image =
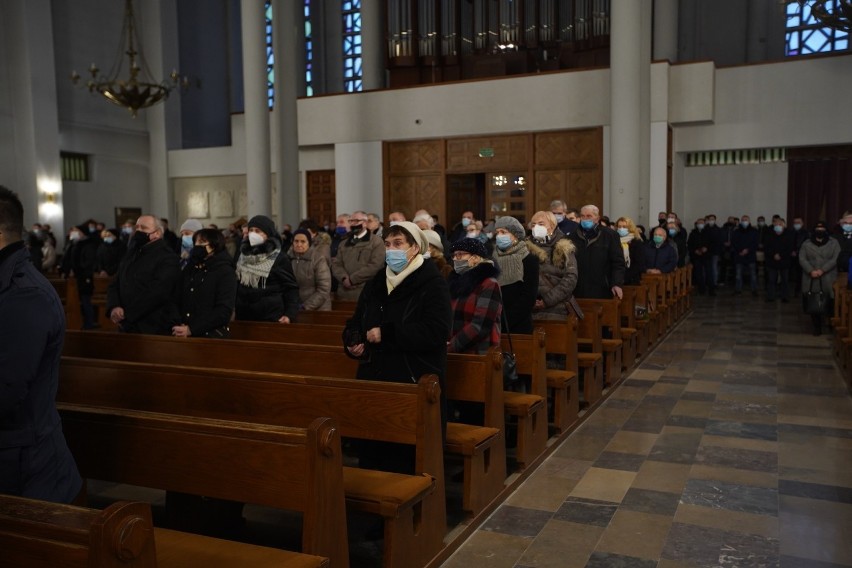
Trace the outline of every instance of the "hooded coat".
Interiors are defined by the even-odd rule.
[[[530,239],[527,244],[530,253],[536,257],[540,263],[539,272],[538,296],[544,303],[545,307],[534,312],[533,319],[565,319],[568,314],[567,303],[572,296],[578,279],[577,264],[574,254],[576,246],[560,233],[554,233],[554,238],[545,243],[540,242]]]
[[[55,401],[59,377],[59,366],[65,330],[64,311],[56,291],[32,263],[22,240],[0,249],[0,323],[0,396],[0,493],[69,504],[79,492],[82,484],[74,459],[65,442]]]

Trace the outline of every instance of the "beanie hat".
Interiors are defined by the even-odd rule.
[[[312,238],[310,232],[306,229],[302,229],[300,228],[293,232],[293,241],[295,238],[295,236],[300,235],[304,235],[307,240],[309,247],[312,243]]]
[[[484,259],[489,259],[486,247],[479,239],[473,238],[463,238],[451,244],[451,252],[462,251],[467,252],[471,254],[476,255]]]
[[[408,221],[398,222],[395,226],[402,228],[412,236],[415,242],[420,247],[420,254],[424,254],[428,249],[429,242],[426,235],[424,233],[416,224]]]
[[[196,219],[189,218],[182,224],[180,228],[180,232],[185,231],[190,231],[193,233],[197,232],[203,228],[201,222]]]
[[[280,241],[280,237],[277,232],[274,222],[268,217],[261,215],[256,215],[249,220],[248,225],[249,229],[253,227],[257,228],[264,232],[269,239],[276,239]]]
[[[519,221],[513,217],[509,216],[502,216],[496,220],[495,229],[505,229],[519,240],[524,240],[526,235],[523,227]]]
[[[443,253],[444,251],[443,244],[439,234],[433,230],[426,230],[422,231],[425,235],[429,245],[433,246]]]

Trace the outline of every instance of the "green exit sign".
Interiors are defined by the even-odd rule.
[[[494,156],[494,149],[492,148],[480,148],[478,153],[479,157],[484,158],[493,158]]]

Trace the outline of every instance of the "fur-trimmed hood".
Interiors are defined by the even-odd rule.
[[[576,249],[571,240],[563,236],[554,242],[551,246],[545,248],[552,248],[552,258],[549,252],[536,243],[531,239],[527,240],[527,246],[530,253],[536,257],[542,265],[549,264],[559,267],[565,267],[570,255],[574,254]]]
[[[494,263],[484,261],[475,267],[460,275],[454,272],[450,274],[448,281],[451,298],[459,298],[471,294],[481,282],[489,278],[497,278],[500,273],[500,269]]]

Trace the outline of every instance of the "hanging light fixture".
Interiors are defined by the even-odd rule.
[[[185,89],[189,87],[189,78],[180,76],[174,69],[169,76],[171,81],[155,82],[142,52],[142,42],[138,35],[134,14],[132,0],[126,0],[123,24],[117,55],[112,67],[107,75],[101,75],[100,70],[95,63],[91,64],[89,71],[91,78],[85,83],[91,93],[97,92],[110,102],[127,109],[135,119],[138,110],[152,106],[167,99],[171,91],[179,85]],[[120,75],[124,66],[125,56],[129,64],[129,75],[122,79]],[[71,75],[72,82],[77,85],[82,77],[74,70]]]

